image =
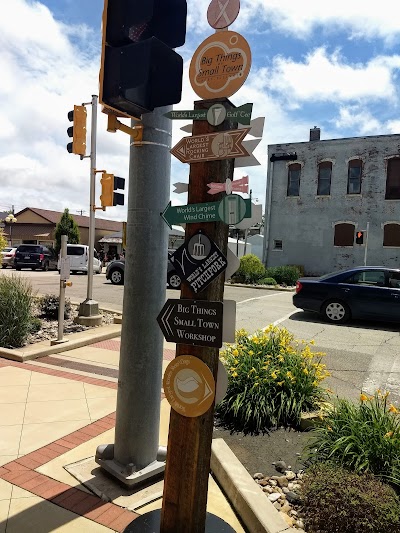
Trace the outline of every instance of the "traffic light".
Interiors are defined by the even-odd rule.
[[[114,175],[109,173],[103,172],[100,181],[102,190],[100,198],[101,204],[102,207],[124,205],[124,194],[115,192],[113,191],[117,190],[125,190],[125,179]]]
[[[183,68],[183,58],[172,49],[185,43],[187,7],[186,0],[105,0],[103,15],[102,42],[99,101],[106,107],[131,117],[140,118],[141,114],[153,111],[157,107],[178,103],[181,99]]]
[[[86,154],[86,130],[87,112],[85,106],[78,106],[74,105],[74,110],[69,112],[68,113],[68,118],[70,122],[73,122],[73,126],[72,126],[67,129],[67,133],[69,137],[72,137],[72,142],[67,144],[67,148],[68,152],[83,156]]]
[[[358,244],[362,245],[363,243],[364,236],[364,232],[362,231],[358,231],[356,234],[356,244]]]

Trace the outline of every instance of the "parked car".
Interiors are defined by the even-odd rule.
[[[89,246],[81,244],[67,244],[67,255],[70,259],[70,273],[82,272],[87,274],[88,270],[89,252]],[[102,271],[102,264],[99,258],[96,250],[94,250],[93,265],[93,269],[94,273],[100,274]],[[58,270],[60,270],[60,261],[58,261]]]
[[[293,304],[301,309],[318,313],[328,320],[335,323],[344,323],[351,318],[381,320],[392,322],[400,322],[400,269],[393,269],[382,267],[359,267],[332,273],[315,279],[300,278],[296,284],[296,293],[293,297]]]
[[[7,247],[2,250],[1,255],[1,264],[3,269],[10,265],[11,269],[14,265],[14,259],[15,255],[16,247]]]
[[[120,285],[124,284],[124,276],[125,260],[114,260],[109,263],[106,270],[106,279],[109,279],[113,284]],[[176,271],[172,264],[168,260],[167,273],[167,284],[168,288],[175,289],[180,289],[181,285],[181,279],[179,275]]]
[[[30,244],[22,244],[17,247],[14,259],[14,265],[17,271],[23,268],[31,268],[32,270],[41,269],[45,271],[52,269],[57,269],[57,258],[54,250],[48,248],[42,245]]]

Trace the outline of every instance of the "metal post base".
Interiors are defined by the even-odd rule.
[[[126,486],[131,487],[138,485],[153,478],[158,477],[165,471],[166,447],[160,447],[156,460],[140,470],[136,470],[134,464],[123,465],[117,462],[114,458],[114,445],[101,445],[97,447],[95,458],[95,462],[101,466],[105,470]]]
[[[135,519],[124,529],[124,533],[160,533],[161,513],[161,509],[157,509],[144,514]],[[217,516],[207,512],[205,527],[205,533],[235,533],[235,530],[223,520]]]

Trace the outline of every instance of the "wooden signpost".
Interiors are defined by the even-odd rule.
[[[228,265],[227,254],[228,229],[233,220],[246,216],[247,204],[241,196],[233,194],[233,174],[236,157],[251,161],[251,156],[241,142],[251,128],[238,128],[239,114],[235,114],[235,106],[227,99],[241,87],[249,72],[251,64],[251,52],[246,40],[239,34],[225,29],[235,20],[239,11],[239,0],[212,0],[207,13],[209,24],[218,31],[203,42],[195,52],[190,67],[190,81],[195,92],[202,98],[211,100],[197,101],[190,113],[193,120],[193,136],[183,138],[170,152],[181,161],[190,164],[188,206],[181,206],[179,215],[196,215],[194,219],[186,221],[185,242],[173,255],[174,264],[183,277],[180,300],[169,300],[160,313],[158,320],[165,336],[176,341],[176,359],[168,366],[163,382],[166,396],[171,405],[170,421],[160,529],[160,533],[226,533],[234,531],[229,525],[206,511],[214,415],[215,395],[214,383],[218,375],[220,338],[214,333],[221,330],[218,305],[223,303],[225,271]],[[162,215],[168,224],[178,215],[177,211],[172,213],[168,222],[167,208]],[[213,213],[209,218],[198,219],[196,213]],[[243,179],[239,186],[248,191],[248,179]],[[184,192],[185,184],[177,183],[178,192]],[[195,320],[203,314],[209,318],[204,322]],[[210,194],[215,195],[215,202],[209,202]],[[186,118],[170,115],[171,119]]]

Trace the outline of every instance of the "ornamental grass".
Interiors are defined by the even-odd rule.
[[[312,341],[308,344],[303,341],[295,341],[293,336],[284,328],[270,326],[263,331],[250,335],[244,330],[239,330],[236,334],[235,342],[220,353],[228,375],[228,388],[225,397],[216,407],[216,413],[222,423],[232,429],[249,433],[260,433],[281,426],[298,428],[302,412],[308,412],[317,409],[328,397],[321,383],[329,374],[320,360],[326,354],[311,351]]]
[[[346,399],[337,399],[332,409],[323,420],[322,424],[311,432],[311,438],[305,450],[310,463],[329,461],[340,465],[355,473],[371,473],[383,481],[392,484],[399,492],[400,486],[400,411],[389,400],[389,393],[378,390],[373,396],[362,393],[358,405]]]

